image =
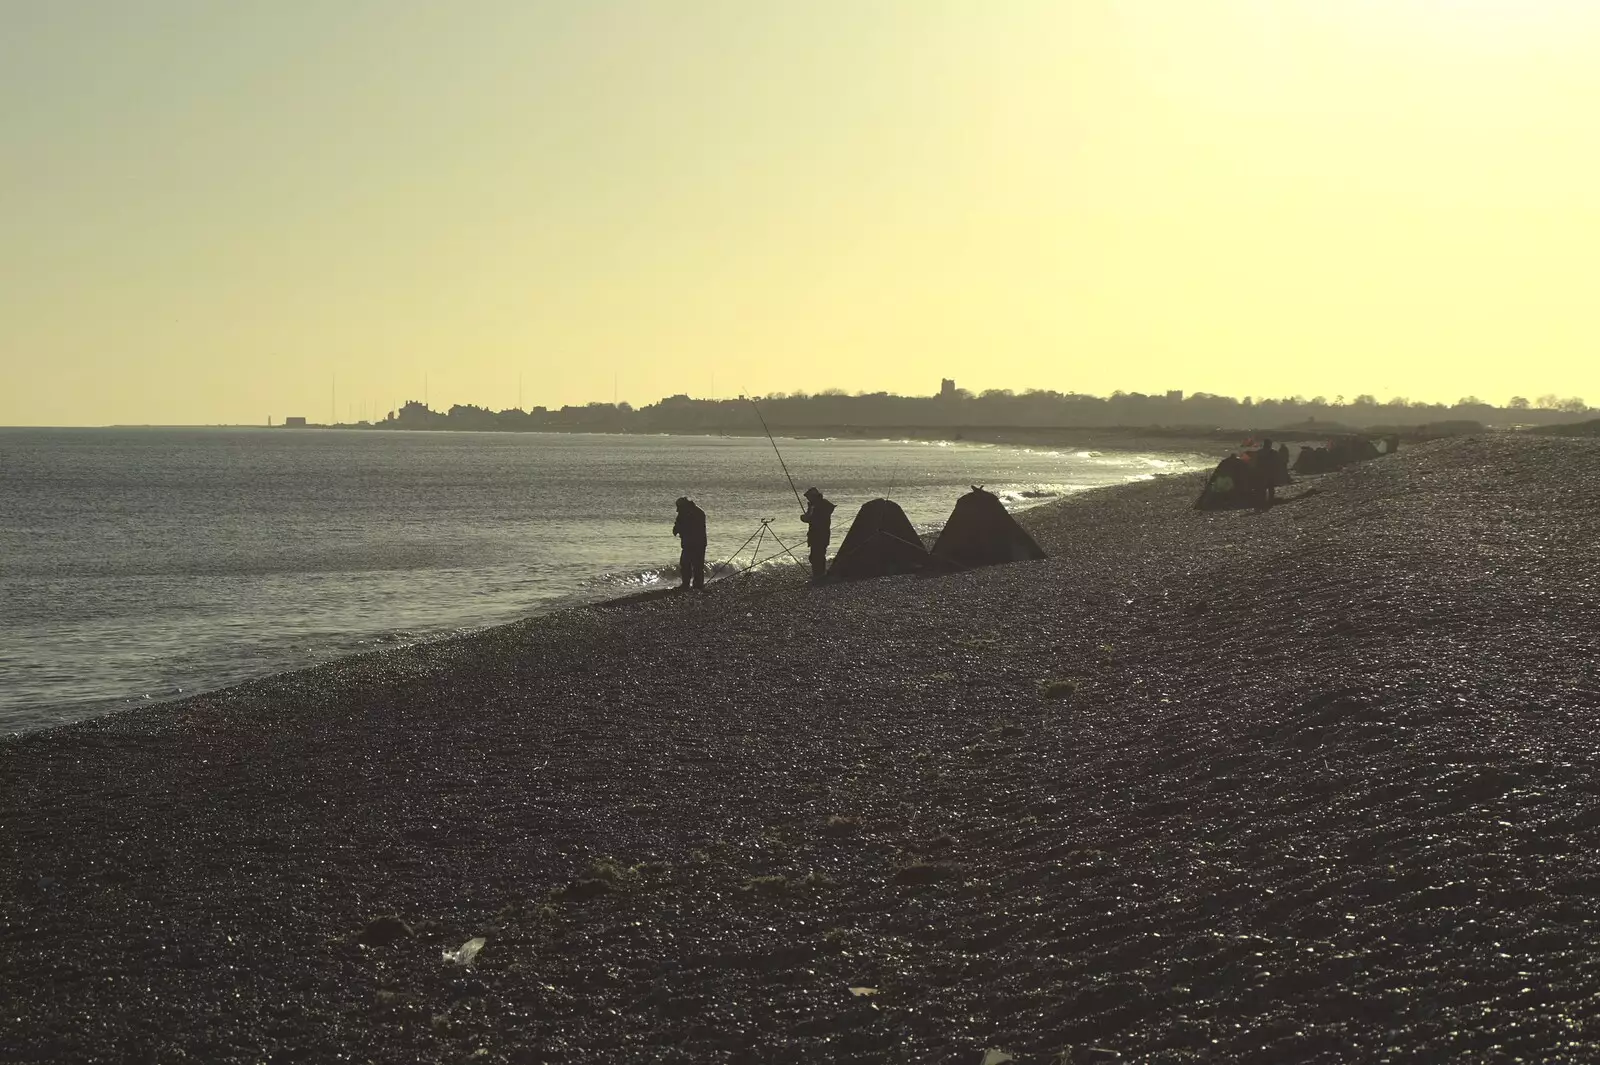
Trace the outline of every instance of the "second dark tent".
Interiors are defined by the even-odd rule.
[[[1044,559],[1046,554],[1009,513],[999,497],[975,485],[971,491],[960,498],[931,551],[933,558],[949,567],[962,569],[1011,562]]]

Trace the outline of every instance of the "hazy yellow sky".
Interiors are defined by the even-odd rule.
[[[657,397],[842,388],[931,394],[945,375],[968,387],[1216,391],[1236,395],[1579,396],[1600,401],[1600,4],[1587,0],[268,0],[0,0],[0,424],[259,422],[293,413],[326,419],[335,376],[339,418],[411,398],[495,405],[540,404]]]

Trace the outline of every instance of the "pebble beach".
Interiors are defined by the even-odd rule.
[[[717,582],[704,592],[556,613],[450,640],[368,654],[196,697],[0,742],[0,1062],[959,1062],[1589,1062],[1600,1059],[1600,771],[1600,442],[1491,434],[1429,443],[1279,490],[1286,502],[1264,513],[1191,511],[1204,476],[1182,475],[1082,493],[1019,516],[1050,558],[956,574],[809,587],[796,572]]]

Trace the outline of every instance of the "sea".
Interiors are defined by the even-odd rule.
[[[780,455],[800,492],[814,484],[838,505],[833,524],[836,547],[862,502],[888,495],[928,537],[937,533],[960,493],[984,484],[1015,511],[1089,488],[1199,468],[1198,456],[1037,449],[968,443],[709,436],[373,431],[369,430],[108,428],[104,429],[0,429],[0,735],[36,730],[360,653],[449,635],[677,583],[674,499],[693,497],[708,515],[709,561],[725,579],[751,566],[796,565],[784,548],[805,559],[804,527]]]

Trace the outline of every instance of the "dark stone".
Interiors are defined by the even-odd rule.
[[[369,946],[385,946],[404,938],[408,938],[414,935],[413,929],[398,916],[389,915],[377,918],[370,922],[358,937],[357,942]]]

